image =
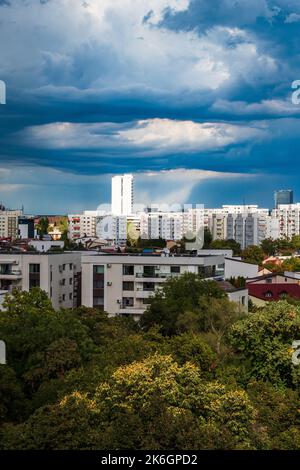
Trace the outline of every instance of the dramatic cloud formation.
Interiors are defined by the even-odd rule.
[[[0,79],[7,83],[7,104],[0,107],[0,193],[3,203],[20,206],[24,201],[29,210],[62,212],[91,207],[110,200],[109,179],[112,174],[129,171],[135,173],[139,196],[150,194],[155,199],[157,193],[178,195],[186,202],[214,204],[240,202],[243,198],[266,205],[272,205],[272,191],[278,187],[293,186],[297,195],[299,183],[296,177],[300,169],[298,158],[300,108],[291,103],[291,83],[300,77],[298,42],[300,30],[300,5],[298,0],[116,0],[76,2],[69,0],[10,0],[0,1]]]

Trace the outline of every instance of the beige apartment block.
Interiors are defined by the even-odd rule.
[[[50,253],[0,253],[0,291],[2,299],[4,294],[11,292],[13,288],[28,291],[33,287],[37,286],[46,291],[55,309],[63,308],[72,308],[76,306],[80,303],[80,299],[78,295],[80,284],[81,260],[81,254],[73,252],[58,254]]]
[[[100,254],[82,253],[82,305],[104,309],[110,316],[121,315],[132,315],[137,321],[145,311],[150,297],[168,278],[181,275],[188,272],[202,275],[206,278],[224,274],[224,256],[213,255],[191,256],[178,255],[176,256],[139,254]]]

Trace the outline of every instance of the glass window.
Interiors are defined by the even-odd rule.
[[[155,266],[145,266],[144,265],[143,270],[144,275],[148,277],[155,276]]]
[[[129,307],[133,307],[134,305],[134,298],[132,297],[123,297],[122,302],[122,303],[123,308]]]
[[[104,272],[104,266],[102,265],[94,265],[93,268],[93,272],[96,274],[103,274]]]
[[[171,273],[180,273],[180,266],[171,266]]]
[[[29,273],[40,273],[40,264],[29,264]]]
[[[134,289],[134,282],[132,281],[123,281],[123,290],[128,291],[133,291]]]
[[[134,275],[134,265],[123,265],[123,275]]]
[[[103,280],[99,279],[95,279],[97,280],[94,280],[93,285],[94,289],[103,289],[104,287],[104,280],[102,279]]]

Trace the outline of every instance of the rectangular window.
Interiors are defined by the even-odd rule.
[[[134,265],[123,265],[123,275],[134,275]]]
[[[134,282],[132,281],[123,281],[123,290],[128,291],[133,291],[134,289]]]
[[[93,269],[94,274],[103,274],[104,272],[104,266],[102,265],[95,265],[94,264]]]
[[[36,274],[40,273],[40,264],[29,264],[29,273],[33,273]]]
[[[69,300],[72,300],[73,296],[73,294],[71,292],[69,295]]]
[[[123,297],[122,302],[122,307],[124,308],[129,307],[133,307],[134,305],[134,298],[132,297]]]
[[[143,272],[146,278],[147,277],[154,277],[155,275],[155,266],[144,266],[143,268]]]
[[[94,279],[93,284],[94,289],[103,289],[104,287],[104,280],[98,279]]]
[[[180,273],[180,266],[171,266],[171,273]]]
[[[154,291],[155,289],[155,283],[153,282],[144,282],[143,285],[143,290],[146,291]]]

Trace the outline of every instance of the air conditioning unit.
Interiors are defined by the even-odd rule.
[[[156,270],[160,270],[160,266],[156,266],[155,268]]]
[[[107,282],[107,286],[112,286],[112,282]]]
[[[112,265],[111,264],[107,264],[107,268],[111,268]]]

